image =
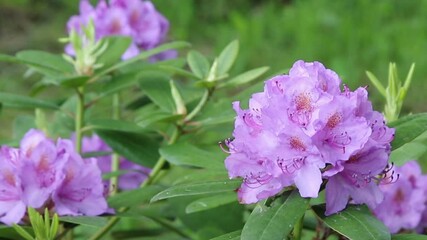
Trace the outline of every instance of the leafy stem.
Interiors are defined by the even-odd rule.
[[[84,114],[85,108],[84,101],[85,103],[84,91],[84,87],[79,87],[77,90],[76,88],[78,100],[76,111],[75,123],[76,141],[76,151],[81,154],[82,140],[82,133],[84,133],[80,130],[83,128],[84,124]]]
[[[113,119],[118,120],[120,119],[120,98],[119,93],[115,93],[113,96]],[[119,156],[115,151],[112,156],[111,172],[117,172],[119,169]],[[117,193],[118,183],[118,176],[113,176],[110,181],[110,189],[112,189],[111,195],[113,195]]]

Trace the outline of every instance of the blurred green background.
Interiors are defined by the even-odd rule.
[[[370,70],[384,83],[386,82],[388,65],[390,61],[396,62],[400,71],[400,77],[404,78],[412,62],[416,63],[414,80],[402,113],[427,111],[424,99],[424,92],[427,88],[427,56],[427,1],[419,0],[404,1],[392,0],[353,0],[332,1],[322,0],[214,0],[154,0],[155,5],[171,21],[170,39],[190,41],[195,49],[212,56],[233,39],[240,39],[241,46],[237,66],[232,70],[236,73],[252,68],[266,65],[271,67],[270,74],[285,72],[295,60],[320,61],[340,75],[346,84],[353,88],[362,85],[370,85],[364,71]],[[65,24],[70,16],[78,13],[78,0],[2,0],[0,4],[0,52],[10,54],[25,49],[39,49],[60,53],[64,46],[56,40],[65,35]],[[19,93],[27,93],[37,78],[24,78],[25,68],[21,66],[0,63],[0,91]],[[369,91],[376,107],[382,109],[383,100],[372,86]]]

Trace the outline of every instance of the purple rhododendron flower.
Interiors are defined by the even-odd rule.
[[[88,24],[91,19],[94,22],[96,39],[101,39],[102,37],[114,35],[123,36],[127,36],[132,38],[131,44],[121,58],[125,59],[131,58],[139,54],[140,50],[148,50],[153,48],[165,41],[169,28],[169,23],[167,19],[156,10],[154,6],[150,1],[138,0],[111,0],[109,5],[105,0],[100,0],[94,8],[88,0],[80,0],[80,14],[71,17],[67,23],[67,28],[68,32],[73,30],[82,35],[82,27]],[[164,60],[175,57],[174,51],[169,52],[153,57],[153,60]],[[70,55],[75,55],[71,45],[67,45],[65,49],[66,53]]]
[[[394,171],[400,175],[399,180],[392,184],[381,185],[380,187],[385,196],[384,201],[376,207],[372,208],[375,215],[389,228],[390,232],[395,233],[399,232],[402,229],[415,229],[420,223],[423,213],[426,209],[427,197],[427,176],[421,174],[421,169],[416,161],[410,161],[399,167],[395,167]]]
[[[21,142],[21,145],[24,146],[21,156],[22,165],[19,169],[20,176],[23,189],[23,198],[27,205],[34,208],[39,208],[46,202],[52,193],[59,185],[62,181],[64,176],[63,169],[66,159],[58,154],[55,144],[42,133],[35,130],[30,130],[24,137]]]
[[[381,114],[373,110],[365,88],[359,88],[352,92],[345,85],[343,91],[340,90],[341,81],[337,74],[326,68],[319,62],[308,63],[298,60],[290,70],[288,75],[279,75],[265,82],[264,92],[254,93],[249,101],[249,109],[240,109],[240,102],[234,102],[233,107],[237,114],[232,138],[225,141],[229,155],[224,161],[230,178],[243,178],[243,183],[238,192],[239,201],[246,204],[254,203],[279,193],[286,187],[296,185],[302,197],[317,197],[323,179],[327,179],[326,189],[327,215],[343,210],[351,198],[354,203],[365,203],[373,207],[382,201],[382,194],[378,187],[381,176],[387,167],[390,150],[390,143],[394,135],[394,130],[387,127]]]
[[[98,215],[106,212],[108,208],[103,191],[104,187],[102,183],[101,173],[94,159],[83,160],[78,153],[74,150],[74,146],[70,140],[59,140],[55,142],[45,136],[43,132],[31,128],[21,140],[19,149],[2,146],[0,150],[0,162],[1,166],[0,173],[0,221],[9,225],[20,222],[26,212],[26,207],[54,209],[60,215]]]
[[[3,145],[0,150],[0,163],[1,167],[0,172],[0,221],[6,224],[10,225],[14,223],[18,223],[22,218],[26,211],[26,206],[24,202],[22,197],[23,195],[22,191],[20,178],[16,174],[18,170],[19,164],[19,149],[10,148]]]
[[[96,163],[96,159],[92,158],[88,159],[82,159],[74,150],[74,146],[70,140],[60,140],[58,142],[58,147],[63,154],[67,156],[67,161],[64,170],[65,177],[61,184],[53,194],[52,199],[54,203],[56,212],[60,215],[83,215],[94,216],[104,213],[108,208],[106,200],[103,193],[104,189],[102,182],[101,172]]]
[[[145,180],[151,170],[140,165],[134,163],[122,157],[121,156],[119,164],[119,169],[127,172],[121,175],[118,180],[118,188],[124,190],[128,190],[137,188]],[[112,152],[111,148],[97,135],[94,135],[90,137],[83,137],[82,142],[82,152],[86,153],[91,152]],[[107,173],[111,172],[112,159],[111,155],[102,156],[96,157],[97,163],[102,173]],[[105,181],[105,185],[108,186],[109,181]]]

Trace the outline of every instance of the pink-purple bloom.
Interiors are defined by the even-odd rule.
[[[364,203],[374,207],[383,200],[378,184],[388,164],[390,149],[390,143],[394,135],[394,130],[387,127],[381,114],[373,110],[365,88],[359,88],[353,91],[346,87],[340,89],[341,80],[336,73],[324,67],[321,63],[297,61],[287,75],[279,75],[265,82],[264,92],[254,93],[249,101],[249,109],[241,109],[239,101],[232,104],[237,114],[233,138],[225,141],[229,155],[224,162],[231,178],[243,177],[243,183],[238,192],[239,202],[247,204],[257,202],[280,192],[286,187],[296,185],[302,197],[317,197],[323,180],[327,179],[326,190],[327,215],[341,211],[347,204],[351,198],[354,203]]]
[[[134,163],[120,156],[119,163],[119,167],[120,171],[127,171],[118,177],[118,188],[122,190],[128,190],[138,188],[143,181],[145,180],[149,173],[150,169],[144,167],[140,165]],[[99,152],[110,152],[113,150],[97,135],[93,135],[90,137],[83,137],[82,142],[82,153]],[[112,158],[111,154],[102,156],[96,157],[98,167],[99,167],[102,173],[111,173]],[[108,187],[108,180],[104,182]]]
[[[67,23],[67,28],[68,32],[73,30],[81,34],[82,32],[82,27],[88,24],[92,20],[95,26],[96,40],[101,39],[102,37],[115,35],[118,36],[126,36],[132,39],[131,44],[121,58],[126,59],[131,58],[139,54],[140,51],[152,49],[165,41],[169,28],[169,22],[163,15],[158,12],[151,1],[139,0],[110,0],[108,4],[105,0],[100,0],[96,6],[92,6],[88,0],[80,0],[80,14],[71,17]],[[170,51],[155,57],[158,59],[163,60],[176,57],[176,51]],[[65,49],[67,54],[74,55],[74,51],[70,44]]]
[[[427,225],[423,220],[423,213],[427,211],[427,175],[422,175],[420,167],[416,161],[410,161],[399,167],[395,167],[394,170],[400,176],[398,181],[393,184],[389,184],[381,185],[380,188],[384,195],[384,201],[376,207],[372,208],[374,213],[389,229],[391,233],[396,233],[402,230],[412,230],[418,227],[420,231]]]
[[[55,142],[48,138],[40,131],[32,129],[21,140],[19,149],[2,146],[0,152],[0,162],[2,167],[0,171],[0,221],[6,224],[19,223],[24,216],[27,207],[38,208],[48,208],[56,212],[60,215],[87,215],[92,216],[102,214],[108,210],[106,200],[103,194],[103,185],[100,171],[94,159],[83,160],[79,154],[74,150],[74,146],[71,140],[60,139]]]

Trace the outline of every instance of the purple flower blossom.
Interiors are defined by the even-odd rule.
[[[20,143],[23,147],[21,155],[22,166],[19,169],[22,187],[24,201],[29,207],[37,208],[41,207],[49,198],[53,191],[57,188],[64,178],[63,167],[67,160],[62,153],[58,152],[54,143],[41,132],[34,130],[30,130],[24,137]]]
[[[101,172],[98,167],[94,158],[83,160],[74,150],[72,142],[69,140],[60,140],[58,142],[58,148],[68,157],[67,162],[64,168],[65,178],[53,194],[52,199],[54,203],[56,212],[60,215],[84,215],[93,216],[101,214],[107,211],[108,207],[103,193],[104,191],[104,187],[102,181]]]
[[[22,198],[23,192],[22,194],[21,183],[20,178],[15,174],[18,170],[19,162],[19,150],[17,149],[2,146],[0,150],[0,163],[1,167],[0,172],[0,221],[4,223],[9,225],[14,223],[18,223],[22,218],[26,211],[26,206]]]
[[[140,165],[134,163],[122,157],[120,159],[119,166],[120,170],[128,171],[121,175],[118,180],[118,188],[124,190],[128,190],[137,188],[146,178],[149,173],[150,169],[144,167]],[[90,137],[84,137],[82,140],[82,152],[86,153],[91,152],[112,152],[111,148],[97,135],[94,135]],[[96,157],[97,163],[102,173],[107,173],[111,172],[112,159],[111,155],[102,156]],[[108,181],[105,181],[105,183],[108,187]]]
[[[224,162],[230,178],[243,178],[243,183],[238,192],[240,203],[253,203],[279,193],[283,188],[294,185],[298,188],[302,197],[317,197],[323,177],[329,180],[326,186],[327,198],[327,215],[343,210],[351,198],[354,203],[365,203],[372,207],[376,206],[382,199],[382,194],[378,187],[381,176],[388,163],[391,141],[394,135],[394,130],[387,127],[381,114],[373,110],[365,88],[359,88],[353,92],[345,86],[342,92],[340,86],[341,81],[336,73],[326,68],[319,62],[309,63],[297,61],[287,75],[280,75],[266,81],[263,92],[253,94],[249,101],[249,109],[241,109],[239,101],[232,104],[237,114],[233,138],[225,141],[229,155]]]
[[[138,55],[141,50],[146,50],[154,48],[166,40],[166,36],[169,30],[169,23],[165,17],[158,12],[150,1],[136,0],[111,0],[109,5],[105,0],[100,0],[95,8],[87,0],[80,0],[80,14],[70,18],[67,24],[67,29],[69,33],[72,29],[78,33],[82,34],[82,26],[87,25],[91,19],[95,26],[96,39],[112,35],[127,36],[132,38],[132,43],[121,58],[128,59]],[[165,60],[175,56],[172,50],[170,53],[165,53],[156,57],[155,59]],[[74,55],[74,51],[69,44],[65,49],[67,54]]]
[[[18,149],[2,146],[0,150],[0,162],[1,166],[0,173],[0,221],[7,224],[19,223],[25,214],[27,207],[40,208],[54,208],[59,215],[97,215],[108,211],[104,194],[101,174],[95,159],[83,160],[75,151],[71,140],[59,140],[55,142],[48,138],[40,131],[32,129],[25,134]]]
[[[416,161],[410,161],[400,167],[395,167],[395,171],[400,176],[398,181],[393,184],[380,185],[381,190],[384,194],[384,201],[376,207],[372,208],[376,216],[389,228],[390,232],[395,233],[402,229],[414,229],[419,225],[423,213],[426,209],[427,197],[427,176],[421,174],[421,169]]]

